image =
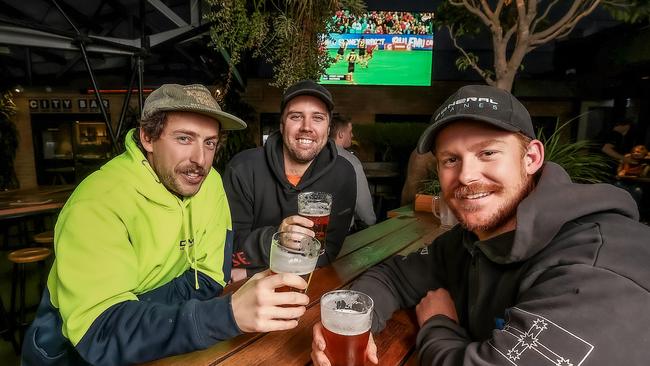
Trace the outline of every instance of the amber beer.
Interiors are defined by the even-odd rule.
[[[315,232],[315,236],[321,243],[325,243],[326,235],[329,222],[332,202],[332,195],[324,192],[303,192],[298,195],[298,213],[299,215],[309,219],[315,224],[311,229]]]
[[[325,352],[332,366],[365,366],[366,350],[368,343],[372,318],[373,300],[368,296],[360,292],[348,290],[340,290],[326,293],[321,299],[321,319],[323,326],[323,333],[326,344]]]
[[[311,229],[314,231],[316,239],[317,239],[321,242],[325,242],[327,230],[329,222],[330,215],[329,210],[326,212],[318,212],[300,213],[300,215],[309,219],[315,224]]]
[[[283,273],[291,273],[301,276],[309,284],[312,272],[314,271],[320,252],[321,243],[318,240],[302,233],[292,232],[277,232],[273,236],[270,253],[270,268],[271,272],[276,274]],[[276,292],[297,291],[304,291],[291,288],[287,286],[276,288]]]

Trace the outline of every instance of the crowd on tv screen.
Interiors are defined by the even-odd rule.
[[[393,11],[373,11],[365,13],[361,15],[355,15],[346,10],[338,10],[331,19],[329,26],[329,33],[368,34],[416,34],[421,35],[432,34],[432,24],[434,13],[417,13]]]

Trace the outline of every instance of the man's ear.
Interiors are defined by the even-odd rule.
[[[144,130],[141,127],[139,130],[140,136],[140,140],[143,147],[148,153],[152,153],[153,151],[153,144],[151,138],[145,134]]]
[[[536,173],[540,169],[544,162],[544,147],[541,141],[534,139],[528,144],[526,152],[524,159],[525,167],[527,174],[532,175]]]

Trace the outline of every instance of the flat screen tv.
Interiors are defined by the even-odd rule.
[[[328,24],[328,35],[324,39],[324,47],[333,61],[319,81],[323,84],[363,85],[391,85],[430,86],[433,54],[433,13],[419,13],[403,11],[368,11],[357,17],[344,10],[336,12]]]

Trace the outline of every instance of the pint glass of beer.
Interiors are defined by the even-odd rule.
[[[325,353],[333,366],[365,366],[366,352],[372,321],[373,300],[367,295],[358,291],[346,290],[339,290],[326,293],[321,298],[320,304],[321,310],[321,319],[323,326],[323,333],[326,344]]]
[[[324,192],[303,192],[298,195],[298,213],[299,215],[309,219],[315,224],[311,229],[315,232],[315,236],[324,246],[330,216],[332,201],[332,195]]]
[[[314,271],[319,255],[322,254],[321,247],[321,243],[316,239],[308,235],[297,232],[278,232],[273,235],[270,252],[270,270],[274,273],[292,273],[301,276],[309,284],[312,272]],[[285,286],[275,290],[281,292],[293,290]]]

